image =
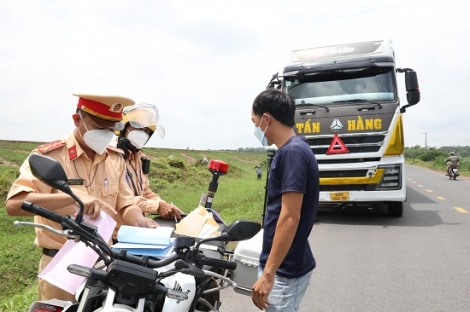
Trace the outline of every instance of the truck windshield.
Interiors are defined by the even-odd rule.
[[[395,101],[396,95],[396,85],[393,68],[376,67],[372,68],[366,68],[346,69],[316,72],[293,76],[284,76],[284,90],[294,97],[296,105],[309,104],[343,104],[349,101],[356,102],[359,100],[379,102],[388,102]]]

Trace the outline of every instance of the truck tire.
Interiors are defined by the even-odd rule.
[[[403,202],[389,202],[388,205],[388,212],[390,216],[397,217],[401,217],[403,213]]]

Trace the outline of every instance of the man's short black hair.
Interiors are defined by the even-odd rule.
[[[295,104],[294,99],[290,95],[283,91],[276,89],[271,88],[265,90],[258,95],[254,100],[252,108],[253,112],[257,115],[262,115],[263,113],[267,113],[271,114],[274,118],[283,124],[292,127],[295,125],[294,116],[295,118]]]

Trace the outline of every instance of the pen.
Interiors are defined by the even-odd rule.
[[[105,177],[104,182],[105,190],[108,191],[108,179],[106,178]]]
[[[174,215],[175,223],[179,222],[178,221],[176,215]],[[173,206],[174,206],[173,202],[171,200],[170,204]]]

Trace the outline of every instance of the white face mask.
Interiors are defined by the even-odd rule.
[[[260,125],[257,127],[255,127],[254,136],[259,140],[263,147],[264,146],[269,146],[268,140],[267,139],[265,135],[266,130],[268,129],[269,125],[268,125],[264,131],[261,129],[262,119],[263,121],[263,117],[262,115]]]
[[[106,149],[107,145],[109,145],[114,135],[110,130],[106,129],[100,129],[88,130],[85,123],[84,123],[82,118],[81,118],[85,128],[87,130],[83,136],[79,133],[82,138],[87,146],[94,150],[98,154],[103,154]]]
[[[128,133],[127,138],[132,145],[136,148],[138,149],[142,149],[143,147],[147,142],[149,138],[149,136],[145,131],[139,130],[133,130]]]

